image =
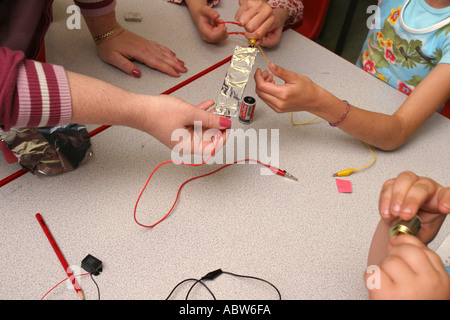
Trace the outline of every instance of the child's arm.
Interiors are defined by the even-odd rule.
[[[365,110],[352,105],[345,117],[337,127],[358,139],[385,150],[393,150],[400,146],[416,132],[450,97],[450,65],[442,63],[435,67],[422,81],[393,115],[389,115]],[[273,82],[273,77],[266,71],[257,70],[255,74],[256,92],[268,105],[278,113],[302,111],[308,111],[334,124],[340,120],[348,107],[346,103],[312,81],[308,78],[274,65],[270,63],[270,69],[274,75],[284,80],[285,84],[280,85]]]
[[[228,38],[227,27],[223,24],[217,24],[219,20],[220,16],[218,12],[213,9],[207,4],[207,0],[184,0],[189,9],[190,14],[197,28],[202,39],[207,42],[212,43],[220,43]]]
[[[379,202],[379,211],[381,218],[373,237],[371,246],[368,257],[368,265],[379,265],[386,256],[388,251],[388,244],[390,239],[389,230],[392,225],[399,219],[410,221],[416,214],[422,219],[422,227],[416,237],[426,244],[432,241],[445,219],[446,215],[450,213],[450,187],[445,188],[430,178],[420,177],[411,172],[401,172],[395,179],[391,179],[385,182],[380,193]]]

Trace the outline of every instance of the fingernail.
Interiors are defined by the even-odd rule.
[[[179,63],[184,65],[184,61],[183,61],[179,59],[176,60],[179,62]]]
[[[223,127],[230,127],[232,122],[227,118],[221,117],[220,120],[220,125]]]
[[[139,78],[141,77],[141,72],[137,69],[133,70],[133,73],[132,73],[134,77]]]
[[[410,215],[412,212],[413,211],[409,208],[405,208],[401,211],[405,214],[406,214]]]
[[[399,204],[398,204],[394,205],[394,206],[392,210],[395,212],[399,212],[401,208]]]
[[[389,209],[385,209],[383,210],[382,211],[382,215],[386,217],[389,217],[390,213]]]

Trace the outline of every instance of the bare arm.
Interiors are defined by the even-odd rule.
[[[450,64],[439,64],[422,81],[393,115],[389,115],[365,110],[352,105],[345,119],[338,127],[358,139],[385,150],[392,150],[397,148],[413,135],[450,97]],[[329,122],[334,123],[338,121],[346,109],[346,103],[312,81],[308,78],[271,64],[271,72],[285,81],[285,85],[276,85],[267,71],[263,72],[259,70],[254,74],[257,85],[256,93],[272,108],[279,113],[285,112],[308,111],[320,117]]]
[[[194,106],[178,98],[168,95],[159,95],[155,96],[135,94],[116,87],[108,83],[94,78],[71,72],[67,73],[72,99],[72,122],[76,123],[127,126],[143,131],[151,135],[170,148],[174,147],[179,142],[171,140],[174,130],[183,128],[191,132],[195,121],[201,121],[204,131],[210,128],[221,130],[225,129],[231,125],[231,121],[207,111],[214,103],[210,100],[203,102],[198,106]],[[211,141],[202,143],[202,150],[206,148]]]

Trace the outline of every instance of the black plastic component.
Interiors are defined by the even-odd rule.
[[[81,267],[88,272],[90,272],[94,275],[96,276],[100,274],[101,271],[102,273],[102,262],[98,259],[89,254],[82,260]]]

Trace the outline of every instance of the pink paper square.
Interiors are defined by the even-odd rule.
[[[341,193],[351,193],[352,191],[352,185],[351,181],[339,179],[336,179],[336,182],[338,190]]]

